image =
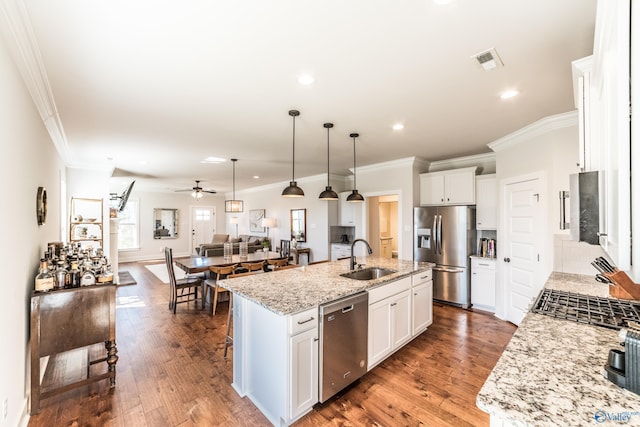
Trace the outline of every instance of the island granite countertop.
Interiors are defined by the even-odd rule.
[[[363,291],[413,274],[431,269],[434,263],[383,258],[369,256],[367,257],[358,257],[358,261],[367,264],[362,268],[375,267],[380,267],[396,270],[396,272],[378,279],[368,280],[357,280],[341,277],[340,274],[349,272],[349,260],[344,260],[319,264],[224,280],[220,281],[221,286],[254,302],[280,315],[288,315],[303,311],[312,307]]]
[[[618,332],[615,330],[558,319],[530,312],[526,315],[477,396],[476,402],[478,407],[491,415],[492,425],[519,426],[591,426],[601,423],[623,423],[627,425],[640,425],[640,396],[613,384],[602,376],[610,348],[619,348]],[[608,286],[595,282],[592,277],[553,273],[545,287],[583,294],[608,297]]]

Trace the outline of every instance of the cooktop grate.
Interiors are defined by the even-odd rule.
[[[628,326],[628,321],[640,322],[640,302],[610,298],[592,296],[551,289],[543,289],[531,310],[533,312],[553,317],[617,330]]]

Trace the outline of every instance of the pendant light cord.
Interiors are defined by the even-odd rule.
[[[356,141],[356,137],[353,137],[353,144],[354,162],[354,189],[357,189],[356,176],[356,149],[355,145]]]
[[[330,168],[329,170],[330,163],[329,158],[330,154],[329,149],[329,131],[330,127],[327,126],[327,186],[330,186]]]
[[[292,163],[292,182],[295,181],[295,119],[296,115],[293,115],[293,134],[292,138],[293,144],[292,143],[293,148]]]

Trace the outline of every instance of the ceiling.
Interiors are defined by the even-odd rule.
[[[488,152],[487,144],[544,117],[573,110],[571,61],[592,54],[596,0],[464,0],[441,6],[429,0],[384,1],[380,0],[176,1],[151,1],[23,0],[69,148],[68,165],[114,169],[123,182],[137,179],[136,186],[170,191],[192,187],[198,178],[204,188],[231,192],[232,158],[236,158],[236,190],[292,179],[292,120],[287,111],[296,108],[302,113],[296,120],[295,178],[327,173],[325,121],[335,123],[330,132],[331,174],[348,175],[353,163],[353,141],[348,134],[359,131],[356,143],[358,166],[415,156],[431,161]],[[505,66],[485,72],[473,56],[494,47]],[[310,86],[302,86],[296,79],[307,72],[316,79]],[[204,164],[200,161],[211,155],[228,160],[222,164]],[[506,100],[500,99],[500,92],[515,88],[521,94]],[[392,130],[394,123],[404,123],[404,130]]]

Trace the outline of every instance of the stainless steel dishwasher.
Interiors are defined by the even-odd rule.
[[[341,390],[365,374],[367,370],[368,301],[368,295],[365,291],[324,305],[320,305],[320,357],[319,364],[320,388],[319,392],[320,402],[324,402]]]

